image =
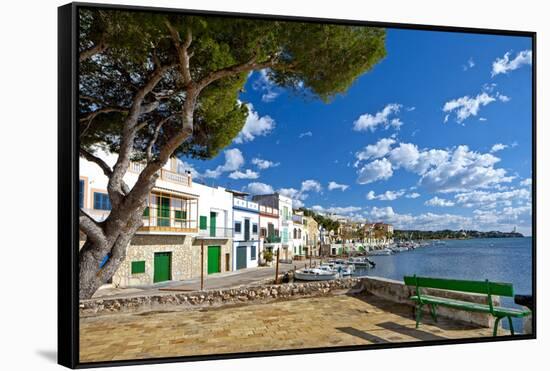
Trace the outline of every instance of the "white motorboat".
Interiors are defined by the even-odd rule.
[[[369,251],[368,255],[373,256],[379,256],[388,255],[392,255],[392,251],[390,249],[384,248],[386,249],[375,250]]]
[[[318,268],[304,268],[294,272],[294,278],[298,280],[309,281],[315,281],[332,280],[338,278],[338,272],[331,271],[325,270]]]

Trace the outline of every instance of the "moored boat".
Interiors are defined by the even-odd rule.
[[[309,281],[315,281],[332,280],[338,278],[338,273],[333,271],[329,271],[321,269],[315,268],[304,268],[294,272],[294,278],[298,280]]]

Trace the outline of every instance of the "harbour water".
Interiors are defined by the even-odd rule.
[[[524,238],[501,238],[458,240],[447,240],[442,244],[431,244],[427,246],[387,256],[374,256],[369,258],[377,263],[375,269],[357,270],[354,275],[366,275],[382,277],[398,280],[402,280],[405,275],[417,275],[446,278],[474,280],[486,280],[513,283],[515,294],[532,294],[532,237]],[[518,306],[513,302],[513,298],[501,298],[501,303],[506,306]],[[521,330],[523,322],[519,319],[514,321],[514,328]],[[503,326],[508,327],[506,321],[503,321]]]

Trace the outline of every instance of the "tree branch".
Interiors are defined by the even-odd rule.
[[[83,211],[81,209],[79,212],[79,228],[90,240],[99,245],[104,244],[106,239],[106,237],[103,230],[97,222],[90,216]]]
[[[155,132],[146,149],[147,162],[151,162],[152,158],[152,149],[156,142],[158,138],[161,129],[165,122],[166,122],[175,116],[172,115],[165,118],[158,123],[155,129]]]
[[[216,71],[212,72],[200,80],[197,84],[198,90],[200,91],[213,82],[226,77],[236,74],[249,71],[254,70],[272,67],[275,65],[277,58],[273,57],[264,62],[258,63],[256,55],[246,62],[226,67]]]
[[[167,27],[170,32],[172,40],[176,49],[178,55],[180,70],[185,85],[188,85],[192,83],[192,78],[190,72],[190,59],[192,55],[187,52],[192,42],[192,30],[188,27],[186,31],[186,38],[183,44],[178,31],[172,25],[167,19],[165,23]]]
[[[80,51],[79,60],[81,63],[96,54],[98,54],[103,52],[107,49],[108,45],[104,40],[100,40],[99,43],[81,52]]]
[[[104,174],[107,178],[111,178],[113,171],[109,165],[103,160],[90,152],[82,148],[80,148],[80,153],[85,159],[98,165],[102,170]],[[130,190],[126,183],[124,181],[122,184],[122,189],[124,194],[128,194]]]

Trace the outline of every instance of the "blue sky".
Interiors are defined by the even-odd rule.
[[[387,34],[387,57],[372,70],[362,75],[344,95],[338,96],[328,104],[312,99],[305,99],[272,85],[265,73],[255,72],[249,78],[240,100],[249,106],[251,112],[243,131],[229,147],[216,158],[208,161],[183,160],[207,183],[258,193],[274,190],[292,197],[297,205],[360,219],[391,222],[399,228],[442,229],[510,230],[515,227],[522,233],[531,234],[531,42],[529,38],[518,37],[388,29]]]

